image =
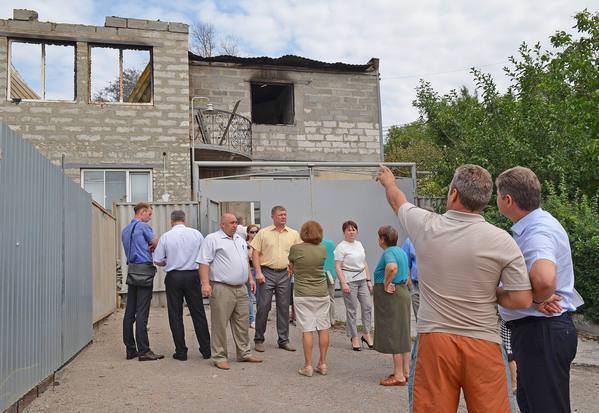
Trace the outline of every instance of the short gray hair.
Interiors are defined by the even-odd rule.
[[[504,197],[509,194],[519,208],[526,211],[530,211],[539,208],[541,196],[541,185],[537,177],[533,171],[528,168],[517,166],[503,172],[497,177],[495,182],[500,195]]]
[[[181,210],[176,210],[171,213],[171,221],[176,222],[184,222],[185,220],[185,212]]]
[[[460,200],[463,206],[474,211],[482,210],[488,203],[491,197],[493,188],[493,182],[490,173],[484,168],[480,166],[472,164],[466,164],[457,168],[450,185],[450,189],[455,188],[459,194]]]

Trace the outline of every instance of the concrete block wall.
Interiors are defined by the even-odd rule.
[[[191,186],[190,170],[188,32],[186,24],[113,17],[107,17],[105,27],[18,20],[0,20],[0,118],[20,133],[49,159],[58,164],[64,154],[67,174],[79,183],[81,168],[96,167],[121,169],[144,168],[153,170],[153,200],[160,200],[164,192],[168,192],[174,201],[190,200]],[[50,39],[76,42],[76,101],[23,101],[17,104],[8,99],[8,45],[11,38]],[[153,64],[153,102],[149,104],[89,103],[89,43],[147,46],[152,48]]]
[[[267,68],[255,68],[231,65],[190,61],[191,96],[206,96],[215,108],[231,110],[237,100],[242,99],[237,112],[251,119],[251,81],[273,81],[294,83],[295,121],[293,125],[253,125],[253,160],[353,161],[380,161],[379,120],[377,86],[377,72],[349,73],[275,67]]]

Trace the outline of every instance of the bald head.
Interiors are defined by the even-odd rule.
[[[235,233],[237,228],[237,219],[235,215],[228,213],[226,213],[221,216],[220,224],[221,228],[225,234],[232,238]]]

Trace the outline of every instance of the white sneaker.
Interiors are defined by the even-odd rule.
[[[255,329],[256,324],[254,323],[256,322],[251,322],[249,327],[252,329]]]

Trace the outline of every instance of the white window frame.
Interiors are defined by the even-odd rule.
[[[82,168],[80,172],[80,178],[81,186],[85,191],[84,182],[85,184],[84,177],[85,172],[104,172],[104,198],[101,204],[106,209],[106,183],[105,172],[126,172],[126,202],[131,202],[131,179],[130,177],[131,173],[148,173],[149,177],[148,184],[148,190],[149,198],[147,202],[153,202],[153,193],[152,189],[153,177],[153,169],[128,169],[110,168],[106,169],[100,168]]]
[[[49,102],[75,102],[77,98],[77,67],[76,63],[77,55],[77,48],[76,43],[72,42],[54,41],[39,39],[28,40],[15,38],[8,41],[8,68],[7,91],[7,100],[12,102],[11,91],[12,67],[12,43],[24,43],[37,44],[41,45],[41,77],[40,81],[41,85],[41,99],[20,99],[24,102],[38,102],[42,101]],[[73,99],[55,99],[49,100],[45,99],[46,87],[45,89],[46,77],[46,58],[45,45],[61,44],[73,47],[73,68],[74,72],[73,77]]]

